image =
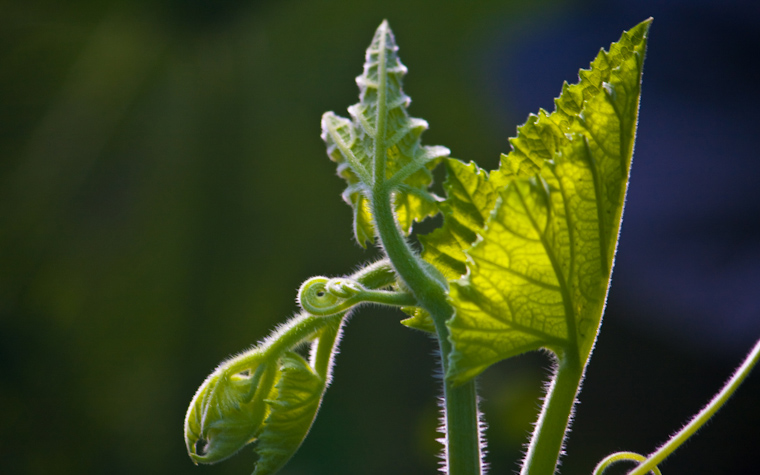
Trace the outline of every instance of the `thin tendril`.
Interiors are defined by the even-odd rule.
[[[651,455],[638,467],[628,475],[644,475],[651,467],[660,463],[687,440],[709,420],[725,403],[746,378],[760,359],[760,340],[758,340],[753,348],[740,366],[718,394],[685,426],[666,443]]]
[[[368,289],[359,282],[345,277],[330,279],[319,276],[305,281],[299,290],[298,301],[301,307],[311,315],[320,316],[328,316],[343,312],[361,303],[374,303],[392,306],[411,306],[416,305],[416,299],[409,292],[375,290]]]
[[[628,461],[631,462],[644,462],[647,458],[640,454],[633,452],[625,452],[616,452],[606,457],[597,464],[592,475],[602,475],[605,470],[615,463]],[[650,471],[655,475],[662,475],[658,467],[654,466]]]

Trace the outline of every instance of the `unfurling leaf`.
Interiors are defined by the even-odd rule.
[[[240,358],[231,360],[220,365],[204,382],[197,391],[190,405],[185,421],[185,441],[189,454],[195,463],[214,463],[232,456],[255,438],[260,431],[269,409],[265,401],[270,396],[277,376],[277,367],[264,361],[262,352],[254,351],[245,355],[245,359]]]
[[[526,351],[546,347],[563,356],[571,353],[585,363],[593,345],[604,307],[621,219],[634,142],[640,92],[640,84],[649,20],[623,34],[620,41],[611,45],[609,53],[601,51],[588,71],[581,70],[579,84],[564,87],[555,112],[531,117],[512,141],[513,151],[503,157],[501,167],[489,177],[507,183],[500,191],[495,210],[482,230],[476,231],[482,238],[466,251],[468,274],[451,285],[451,299],[456,314],[448,323],[454,348],[450,357],[449,376],[460,382],[471,378],[493,363]]]
[[[329,380],[329,372],[343,314],[330,317],[316,317],[302,314],[280,329],[262,345],[222,363],[203,383],[192,400],[185,419],[185,441],[188,452],[195,463],[215,463],[231,456],[248,444],[252,444],[258,457],[254,475],[270,475],[280,469],[295,453],[308,433],[315,418]],[[311,341],[312,364],[287,348],[305,341]]]
[[[360,102],[348,108],[351,120],[326,112],[322,119],[322,137],[327,146],[328,156],[338,164],[338,174],[349,183],[343,195],[344,200],[354,208],[354,236],[361,246],[373,241],[375,233],[371,207],[371,194],[386,185],[386,191],[393,193],[395,214],[402,230],[408,234],[414,222],[438,212],[437,200],[427,191],[432,179],[431,169],[450,152],[444,147],[421,146],[419,137],[428,125],[424,120],[409,117],[407,110],[411,99],[402,92],[402,80],[407,68],[399,61],[395,39],[385,20],[378,28],[367,51],[363,74],[356,79],[360,92]]]

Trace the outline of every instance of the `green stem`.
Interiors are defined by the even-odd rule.
[[[364,268],[360,269],[350,276],[351,279],[356,280],[366,287],[372,289],[376,289],[388,286],[392,284],[396,281],[396,275],[390,263],[387,259],[382,259],[370,264]]]
[[[333,349],[337,342],[340,329],[344,319],[340,318],[335,320],[325,327],[320,336],[314,355],[313,367],[318,375],[327,383],[329,379],[329,370],[332,365],[332,360],[334,356]]]
[[[327,325],[338,325],[345,314],[341,313],[328,317],[313,316],[303,312],[294,317],[270,335],[262,345],[236,356],[225,363],[231,373],[241,372],[274,355],[279,355],[302,342]],[[380,260],[356,271],[350,277],[368,288],[373,289],[385,287],[394,283],[396,279],[396,275],[388,260]]]
[[[481,474],[482,457],[480,439],[476,389],[474,381],[455,387],[448,381],[444,379],[444,392],[446,412],[445,416],[447,447],[447,474],[453,475]]]
[[[543,407],[535,428],[532,439],[521,470],[521,475],[551,475],[555,472],[572,414],[573,408],[583,375],[583,367],[575,351],[560,356],[557,368],[544,402]]]
[[[399,229],[393,214],[390,193],[379,188],[373,195],[373,214],[381,243],[397,273],[411,291],[420,306],[429,312],[434,322],[441,352],[441,361],[444,376],[448,370],[448,357],[451,352],[451,345],[448,328],[445,323],[453,314],[453,309],[447,300],[447,292],[442,283],[426,271],[426,267],[415,253],[411,250]],[[456,387],[444,379],[446,446],[446,462],[448,475],[477,475],[481,473],[481,455],[477,398],[474,380]]]
[[[339,314],[329,317],[321,317],[309,315],[308,313],[302,312],[294,317],[283,326],[267,338],[262,346],[262,359],[271,361],[302,342],[310,338],[333,320],[340,320],[344,314]]]
[[[677,433],[664,445],[648,457],[645,461],[632,471],[628,475],[643,475],[650,471],[658,465],[706,423],[726,402],[746,378],[760,358],[760,339],[755,345],[742,364],[723,388],[688,424]]]
[[[372,188],[369,194],[375,224],[380,241],[397,274],[411,291],[418,304],[429,312],[434,322],[441,352],[441,360],[444,376],[448,369],[448,358],[452,349],[446,322],[453,314],[453,309],[447,300],[448,290],[446,285],[431,274],[418,256],[411,249],[399,229],[392,207],[393,183],[386,183],[385,170],[388,148],[386,140],[387,118],[387,63],[386,32],[382,30],[378,47],[378,86],[373,176]],[[447,475],[477,475],[481,473],[481,459],[477,402],[474,381],[455,387],[444,379]],[[380,28],[387,29],[387,23],[383,22]]]
[[[361,294],[365,302],[389,306],[405,307],[417,305],[417,301],[412,294],[404,292],[373,290],[375,291],[369,290]]]

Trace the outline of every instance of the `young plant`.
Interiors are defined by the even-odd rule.
[[[299,290],[298,301],[303,310],[260,344],[222,363],[201,385],[191,403],[185,421],[185,442],[191,458],[197,463],[212,463],[225,459],[250,443],[258,455],[254,475],[274,474],[295,453],[311,427],[330,379],[335,352],[346,316],[362,302],[399,307],[410,316],[401,323],[434,335],[439,344],[444,388],[444,472],[450,475],[483,474],[483,439],[474,378],[495,362],[532,350],[546,349],[556,358],[555,370],[521,469],[524,475],[552,475],[555,471],[583,376],[600,326],[614,260],[629,175],[638,115],[641,78],[651,18],[623,33],[620,40],[598,54],[588,70],[580,70],[578,84],[564,84],[554,112],[539,111],[520,126],[497,170],[488,172],[450,157],[446,147],[421,145],[420,138],[428,123],[407,115],[409,101],[401,86],[406,69],[398,58],[396,43],[386,21],[379,26],[367,52],[362,75],[357,78],[361,100],[348,109],[350,119],[328,112],[322,117],[322,135],[329,156],[348,185],[342,198],[353,207],[355,239],[362,247],[377,241],[385,257],[347,277],[308,279]],[[661,449],[648,458],[630,452],[615,453],[598,464],[595,474],[621,459],[641,463],[632,473],[659,472],[656,465],[702,425],[725,401],[758,360],[759,344],[736,375],[708,407]],[[417,253],[408,239],[414,223],[442,212],[444,226],[419,239],[425,249]],[[441,163],[446,169],[445,199],[431,194],[432,169]],[[308,346],[308,359],[298,351]]]

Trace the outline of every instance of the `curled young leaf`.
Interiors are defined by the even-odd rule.
[[[339,340],[344,313],[324,319],[327,323],[316,335],[311,344],[311,354],[308,362],[297,353],[290,351],[283,354],[279,361],[278,376],[274,389],[266,401],[269,411],[261,432],[258,436],[254,450],[259,457],[256,464],[254,475],[270,475],[278,471],[296,452],[308,434],[315,419],[326,389],[330,382],[331,372],[336,346]]]
[[[318,411],[322,398],[331,378],[331,370],[345,312],[340,312],[319,317],[302,312],[278,328],[259,345],[222,363],[202,384],[192,400],[185,418],[185,442],[191,458],[197,463],[215,463],[232,455],[250,443],[259,457],[254,474],[268,475],[277,471],[293,456],[307,435]],[[335,303],[358,296],[360,301],[371,301],[393,305],[411,305],[410,295],[406,292],[376,290],[391,286],[397,278],[387,259],[366,266],[348,277],[332,279],[316,278],[314,292],[326,291],[336,298]],[[292,350],[310,344],[310,356],[308,361]]]
[[[185,439],[187,450],[195,463],[214,463],[232,456],[255,438],[260,431],[269,410],[265,401],[270,397],[277,374],[277,368],[263,360],[261,351],[246,355],[242,361],[226,362],[221,365],[205,380],[196,393],[189,407],[185,421]]]
[[[305,314],[297,316],[285,327],[281,328],[262,345],[222,363],[203,383],[190,404],[185,421],[185,441],[188,452],[195,463],[215,463],[233,455],[246,445],[252,444],[259,457],[255,473],[261,475],[274,473],[295,453],[306,436],[314,420],[329,380],[333,356],[344,314],[328,317],[316,317]],[[311,362],[307,361],[289,349],[304,341],[311,342]]]

